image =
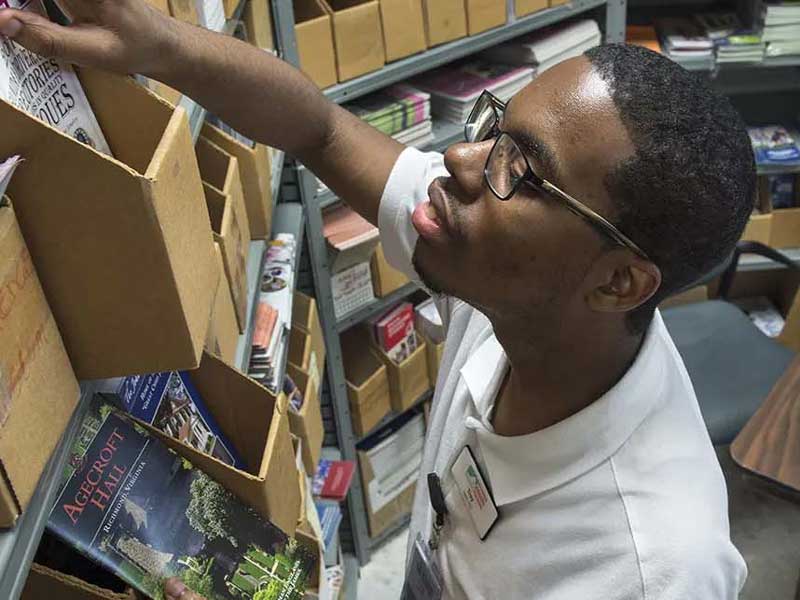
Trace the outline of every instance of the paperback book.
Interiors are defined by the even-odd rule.
[[[188,587],[209,600],[300,600],[318,560],[314,553],[236,499],[234,495],[186,460],[176,454],[125,415],[95,398],[84,418],[63,476],[63,484],[48,522],[49,530],[144,594],[157,600],[163,600],[162,586],[165,578],[180,577]]]
[[[396,84],[385,89],[380,92],[368,95],[349,104],[347,108],[354,114],[369,124],[388,135],[393,135],[420,123],[430,119],[430,95],[420,90],[405,84]]]
[[[800,149],[791,134],[782,126],[766,126],[764,127],[752,127],[748,128],[756,160],[759,165],[775,165],[800,164]]]

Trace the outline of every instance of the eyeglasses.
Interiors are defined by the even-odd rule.
[[[505,201],[511,198],[523,184],[561,200],[569,210],[581,217],[594,227],[620,245],[629,249],[645,260],[650,260],[646,253],[634,242],[606,219],[548,181],[536,174],[527,158],[512,135],[499,129],[507,105],[486,89],[478,98],[465,124],[465,140],[470,143],[477,143],[496,138],[484,168],[484,178],[489,188],[498,199]]]

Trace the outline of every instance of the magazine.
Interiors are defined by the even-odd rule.
[[[281,530],[238,501],[232,493],[154,438],[125,415],[95,397],[83,421],[64,474],[63,484],[47,525],[50,531],[115,574],[137,590],[157,600],[163,600],[162,586],[166,578],[177,576],[191,589],[209,600],[300,600],[318,559],[314,552],[290,538]]]
[[[748,128],[756,160],[759,165],[782,164],[800,164],[800,149],[792,135],[782,126],[767,126],[765,127],[752,127]]]
[[[51,126],[110,156],[111,151],[96,119],[89,102],[72,67],[55,59],[43,57],[30,52],[4,36],[0,36],[0,97],[16,107],[46,122]],[[46,15],[41,0],[0,0],[0,8],[6,7],[30,11]]]
[[[245,468],[244,460],[225,437],[213,416],[209,411],[187,372],[173,371],[105,380],[100,393],[114,403],[122,410],[202,452],[240,469]]]

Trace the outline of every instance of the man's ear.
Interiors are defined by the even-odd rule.
[[[596,262],[592,269],[595,275],[593,285],[587,296],[587,302],[591,309],[602,312],[625,312],[630,311],[643,304],[653,296],[661,285],[661,273],[657,266],[650,262],[635,256],[625,250],[615,250],[607,253]]]

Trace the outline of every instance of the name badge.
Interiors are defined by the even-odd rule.
[[[498,511],[469,446],[465,446],[451,468],[451,473],[467,508],[477,534],[480,540],[484,540],[499,517]]]

